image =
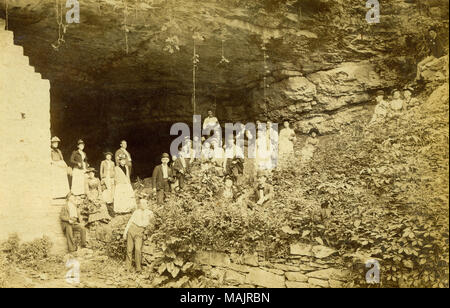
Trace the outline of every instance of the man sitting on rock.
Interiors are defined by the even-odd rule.
[[[420,80],[423,78],[422,73],[433,61],[445,55],[444,47],[437,35],[437,30],[433,27],[431,27],[428,32],[427,43],[428,54],[426,58],[419,62],[417,66],[417,71],[416,80]]]
[[[62,207],[60,215],[60,219],[62,224],[62,228],[67,240],[68,248],[69,252],[75,252],[77,249],[74,239],[73,231],[79,231],[81,239],[81,246],[82,248],[86,247],[86,230],[82,222],[80,210],[77,206],[75,197],[71,192],[67,196],[67,203]]]
[[[153,222],[154,216],[153,212],[148,209],[148,201],[145,199],[140,199],[137,209],[133,213],[129,220],[127,225],[124,231],[123,237],[127,242],[127,252],[126,259],[127,269],[131,271],[133,267],[132,266],[132,258],[133,250],[134,248],[136,269],[137,273],[142,271],[141,259],[142,255],[142,248],[144,232],[147,227]]]
[[[259,170],[257,174],[257,184],[254,190],[256,203],[258,205],[262,205],[272,200],[274,196],[274,192],[273,187],[271,184],[267,183],[267,176],[265,172],[261,170]]]

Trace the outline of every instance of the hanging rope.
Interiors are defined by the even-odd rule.
[[[125,38],[126,50],[126,54],[130,53],[129,52],[128,37],[128,31],[129,31],[127,27],[127,20],[128,8],[126,0],[124,0],[124,26]]]
[[[196,112],[196,72],[197,66],[198,60],[199,62],[198,56],[196,53],[196,49],[195,38],[194,36],[193,43],[193,66],[193,98],[192,96],[193,104],[193,113],[195,116]]]
[[[57,0],[55,0],[56,22],[57,20],[58,30],[58,38],[56,43],[51,46],[57,51],[58,51],[60,46],[65,43],[64,36],[65,32],[66,34],[67,25],[64,25],[63,20],[63,4]]]

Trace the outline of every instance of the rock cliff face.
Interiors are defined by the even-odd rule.
[[[404,86],[415,75],[415,65],[424,55],[423,44],[427,30],[432,25],[437,27],[440,36],[448,37],[448,1],[432,1],[394,0],[381,3],[381,18],[378,24],[367,24],[365,1],[291,0],[274,1],[212,0],[203,1],[185,0],[80,0],[80,23],[67,25],[63,19],[59,44],[57,16],[64,16],[68,9],[58,10],[53,0],[9,0],[8,12],[9,28],[15,32],[15,43],[23,46],[33,66],[52,84],[52,133],[63,136],[68,150],[78,137],[83,137],[100,148],[116,146],[119,137],[133,139],[138,143],[171,123],[192,120],[193,66],[194,45],[199,58],[196,73],[196,112],[204,115],[207,109],[214,109],[221,121],[247,121],[270,118],[275,122],[288,117],[300,132],[307,132],[311,126],[319,126],[324,133],[330,133],[367,111],[366,107],[376,89],[388,89]],[[5,0],[0,0],[0,16],[5,16]],[[168,132],[160,136],[167,139]]]

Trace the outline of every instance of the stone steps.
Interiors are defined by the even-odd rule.
[[[51,201],[50,156],[50,150],[48,146],[50,138],[50,84],[48,80],[43,80],[30,64],[29,58],[25,56],[23,47],[15,45],[13,32],[5,30],[5,21],[0,18],[0,134],[8,146],[9,151],[0,151],[0,164],[3,170],[0,174],[0,242],[13,233],[17,233],[22,242],[30,241],[46,235],[50,238],[54,245],[52,251],[56,253],[64,253],[66,249],[66,242],[61,228],[59,216],[62,205],[53,205]]]

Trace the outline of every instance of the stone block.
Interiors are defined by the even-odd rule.
[[[331,248],[325,246],[319,245],[317,245],[312,248],[312,252],[315,257],[319,259],[326,258],[336,253],[337,253],[337,251]]]
[[[307,244],[297,243],[295,243],[290,245],[290,254],[294,255],[309,256],[313,256],[312,250],[312,246]]]
[[[241,285],[245,283],[245,280],[246,278],[244,274],[231,270],[228,270],[225,272],[224,281],[231,284],[236,284]]]
[[[332,279],[336,280],[345,281],[349,274],[346,270],[342,270],[333,268],[329,268],[327,269],[326,269],[310,272],[305,275],[308,277],[322,279]]]
[[[219,252],[209,251],[201,251],[196,254],[195,258],[195,262],[196,262],[200,264],[204,264],[213,266],[228,267],[231,263],[230,258],[227,254]]]
[[[314,278],[309,278],[308,281],[309,284],[320,287],[324,288],[328,288],[329,286],[329,284],[327,280],[318,279]]]
[[[251,268],[250,272],[246,276],[245,284],[251,284],[263,287],[270,288],[285,288],[285,280],[284,276],[279,275],[257,268]]]
[[[309,288],[314,287],[309,284],[304,282],[290,281],[286,281],[286,287],[289,288]]]
[[[307,282],[309,277],[299,272],[286,272],[285,274],[286,278],[290,281],[305,282]]]

